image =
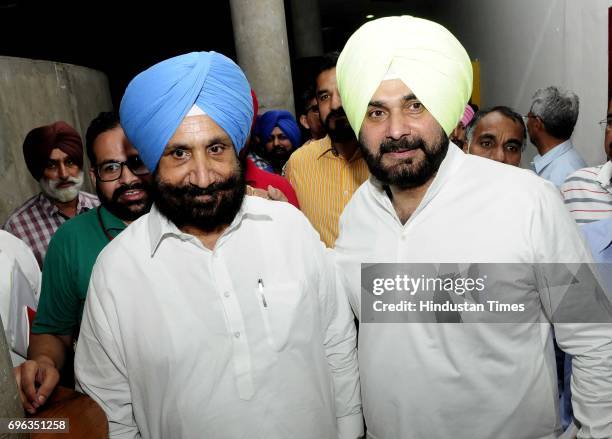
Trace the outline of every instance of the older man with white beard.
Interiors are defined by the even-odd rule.
[[[41,268],[51,238],[59,226],[69,219],[100,204],[96,196],[80,190],[84,181],[83,166],[83,150],[81,137],[75,129],[63,121],[58,121],[52,124],[36,128],[30,131],[24,140],[23,151],[27,167],[31,174],[39,183],[41,192],[28,200],[10,215],[3,228],[24,241],[32,250]]]

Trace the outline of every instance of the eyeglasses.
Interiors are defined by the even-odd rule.
[[[95,167],[97,176],[102,182],[109,182],[117,180],[122,177],[123,167],[127,166],[132,173],[137,176],[148,175],[149,171],[139,156],[131,156],[125,162],[111,161],[107,162]]]
[[[535,118],[539,117],[531,114],[526,114],[528,115],[523,115],[521,116],[523,120],[525,123],[526,124],[530,118]]]
[[[607,131],[608,131],[612,130],[612,118],[608,118],[598,122],[599,125]]]

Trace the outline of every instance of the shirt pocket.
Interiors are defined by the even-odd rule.
[[[294,324],[297,319],[298,313],[304,294],[303,287],[299,281],[291,282],[278,283],[271,285],[261,285],[256,288],[255,292],[261,313],[268,342],[273,349],[277,351],[281,351],[287,346],[295,331],[299,330]]]

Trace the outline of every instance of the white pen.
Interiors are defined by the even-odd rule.
[[[267,304],[264,293],[264,286],[263,282],[261,278],[259,278],[258,281],[258,286],[264,308],[267,308]]]

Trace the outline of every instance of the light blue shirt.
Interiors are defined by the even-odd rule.
[[[596,262],[607,263],[612,263],[612,218],[602,220],[586,224],[582,226],[582,230]]]
[[[555,186],[560,187],[568,176],[570,174],[577,170],[588,166],[574,148],[571,140],[567,140],[552,149],[543,155],[537,154],[534,158],[532,164],[534,171],[540,176],[552,182]]]
[[[586,224],[581,227],[584,235],[593,255],[594,259],[598,264],[599,271],[606,286],[608,294],[612,294],[612,218]]]

